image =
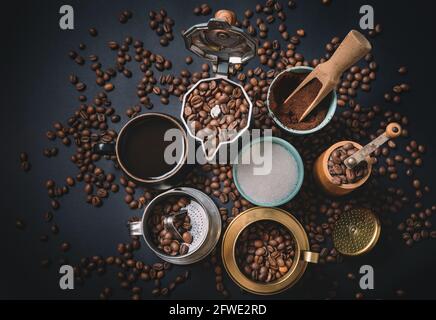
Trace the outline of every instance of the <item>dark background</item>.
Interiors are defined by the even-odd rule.
[[[40,234],[49,234],[49,227],[42,219],[42,214],[49,209],[49,201],[43,184],[48,177],[62,183],[67,175],[75,175],[77,169],[68,159],[74,150],[59,145],[60,152],[57,158],[47,159],[42,156],[43,148],[54,144],[45,140],[45,132],[55,120],[65,121],[77,107],[77,93],[68,81],[68,75],[75,72],[88,86],[87,93],[90,98],[95,93],[94,76],[88,67],[78,67],[66,54],[71,49],[77,49],[80,41],[88,45],[84,54],[97,53],[104,66],[112,63],[114,55],[105,47],[108,40],[122,40],[127,34],[143,41],[146,47],[173,60],[173,73],[185,67],[184,58],[190,53],[185,50],[179,31],[206,20],[210,17],[195,17],[191,10],[203,1],[102,1],[17,1],[2,2],[0,102],[3,116],[1,128],[3,152],[0,160],[3,173],[1,181],[0,264],[0,299],[96,298],[104,286],[115,287],[114,298],[128,298],[129,294],[120,289],[112,270],[102,277],[94,276],[74,291],[61,291],[58,286],[57,262],[47,270],[40,269],[39,262],[42,257],[49,257],[56,262],[60,257],[59,244],[66,239],[73,245],[68,257],[71,263],[77,263],[80,256],[114,255],[117,243],[129,241],[125,223],[130,216],[142,213],[129,210],[122,200],[123,192],[111,196],[102,208],[95,209],[85,203],[81,184],[71,189],[70,194],[61,199],[61,208],[54,219],[61,229],[59,236],[50,236],[49,244],[39,243]],[[424,182],[431,183],[435,176],[434,107],[433,97],[434,93],[434,1],[358,1],[334,0],[330,7],[323,7],[318,0],[297,1],[298,9],[291,11],[286,7],[288,30],[304,28],[308,35],[297,50],[310,59],[324,54],[324,45],[335,35],[343,36],[352,28],[358,28],[360,6],[368,3],[374,5],[376,21],[383,25],[383,34],[372,41],[376,59],[380,66],[377,80],[370,94],[361,95],[358,100],[369,105],[378,103],[384,107],[382,95],[400,80],[396,71],[403,64],[408,65],[410,72],[404,79],[412,85],[412,92],[403,96],[402,105],[394,107],[411,119],[409,130],[415,139],[429,146],[429,151],[424,159],[424,167],[417,171]],[[394,291],[399,288],[405,290],[407,298],[435,298],[436,268],[435,242],[430,240],[418,244],[412,249],[406,248],[398,231],[387,228],[375,249],[364,257],[345,259],[344,263],[309,268],[302,280],[293,288],[273,299],[326,298],[334,280],[338,282],[337,298],[352,298],[359,289],[357,281],[352,282],[346,279],[347,272],[357,273],[362,264],[371,264],[375,269],[375,290],[364,295],[371,298],[395,298]],[[177,288],[170,298],[208,299],[221,298],[215,290],[214,271],[199,264],[189,268],[192,272],[191,280]],[[175,40],[166,48],[159,47],[158,38],[147,26],[149,10],[159,10],[164,6],[175,21]],[[134,85],[140,74],[137,70],[130,81],[119,75],[114,81],[116,90],[109,96],[123,119],[119,126],[126,121],[123,110],[137,102]],[[59,9],[62,4],[71,4],[75,10],[75,31],[61,31],[58,25]],[[233,9],[240,17],[246,8],[254,9],[255,1],[223,1],[211,2],[214,10],[221,8]],[[180,103],[173,97],[169,106],[163,106],[153,97],[157,110],[175,115],[179,115]],[[29,152],[32,171],[24,174],[19,167],[19,151]],[[230,280],[226,279],[232,298],[257,298],[239,290]],[[124,9],[133,10],[134,18],[124,25],[118,24],[118,15]],[[149,263],[158,261],[144,245],[137,257]],[[14,227],[17,216],[27,222],[26,231],[19,231]],[[86,30],[94,25],[99,31],[98,38],[91,38]],[[400,222],[411,211],[406,209],[393,220]],[[174,267],[165,282],[185,268]],[[146,284],[144,296],[149,298],[152,284]],[[114,170],[111,163],[100,164],[109,172]],[[194,57],[193,70],[202,63],[201,59]],[[271,27],[270,38],[276,38],[276,27]]]

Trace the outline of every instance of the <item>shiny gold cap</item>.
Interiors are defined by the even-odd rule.
[[[343,213],[335,223],[332,236],[333,238],[334,245],[338,252],[344,255],[353,256],[361,255],[370,251],[378,241],[381,229],[379,220],[371,210],[363,208],[355,208]]]

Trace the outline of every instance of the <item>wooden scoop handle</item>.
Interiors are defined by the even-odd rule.
[[[236,15],[234,11],[228,10],[222,9],[224,10],[219,10],[215,13],[214,18],[226,21],[227,22],[231,25],[234,25],[236,22]]]
[[[351,30],[342,42],[331,58],[325,63],[326,65],[324,70],[338,78],[347,70],[367,54],[371,51],[372,47],[369,41],[359,32],[355,30]]]
[[[393,139],[399,137],[401,134],[402,130],[401,126],[397,123],[393,122],[395,123],[390,123],[386,128],[386,136],[391,139]]]

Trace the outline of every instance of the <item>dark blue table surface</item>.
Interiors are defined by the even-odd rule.
[[[60,150],[56,158],[44,159],[42,149],[51,145],[45,138],[45,132],[55,120],[65,121],[77,106],[77,93],[68,81],[68,74],[75,73],[88,84],[88,95],[95,91],[94,76],[88,69],[79,67],[67,57],[67,52],[82,42],[88,46],[84,54],[95,53],[100,55],[104,63],[113,60],[105,44],[111,39],[122,40],[127,34],[142,40],[147,47],[173,60],[173,71],[178,71],[185,67],[184,58],[187,54],[179,31],[208,19],[192,15],[192,8],[203,1],[102,1],[16,1],[2,2],[0,104],[4,116],[1,128],[3,150],[1,160],[3,175],[1,182],[0,298],[31,298],[94,299],[105,286],[115,287],[114,298],[129,298],[129,293],[120,289],[113,270],[101,277],[95,276],[87,280],[84,286],[71,291],[60,291],[58,284],[59,274],[55,263],[49,270],[40,269],[39,262],[42,257],[51,257],[55,262],[62,256],[59,250],[60,243],[65,240],[71,242],[72,249],[67,255],[71,263],[77,263],[80,256],[115,255],[116,244],[129,239],[125,224],[128,218],[141,212],[132,212],[123,202],[123,192],[111,196],[101,208],[95,209],[85,203],[82,184],[72,189],[69,194],[61,199],[61,207],[55,218],[61,229],[59,236],[52,236],[47,244],[39,243],[39,236],[50,231],[41,216],[50,206],[43,184],[48,177],[63,182],[65,177],[76,172],[76,167],[68,160],[74,148],[65,148],[56,143]],[[384,108],[383,93],[398,81],[397,68],[405,63],[411,70],[405,79],[412,85],[412,92],[404,96],[402,103],[395,107],[410,118],[409,132],[421,143],[428,145],[429,150],[424,159],[424,167],[417,171],[424,182],[432,183],[435,176],[434,107],[434,35],[435,25],[433,1],[360,1],[334,0],[330,7],[323,7],[318,0],[297,1],[299,7],[292,12],[286,7],[288,29],[304,28],[308,34],[298,51],[313,59],[323,54],[325,44],[335,35],[344,35],[352,28],[358,28],[359,9],[362,4],[374,4],[376,21],[383,25],[383,34],[373,40],[375,57],[381,68],[372,91],[358,100],[368,105],[379,104]],[[410,249],[405,246],[398,231],[393,228],[384,234],[379,245],[369,255],[309,270],[297,286],[273,298],[290,299],[327,297],[334,281],[338,281],[337,298],[352,298],[359,289],[356,281],[352,282],[346,279],[347,272],[358,273],[359,266],[370,263],[375,269],[375,290],[365,294],[372,298],[394,298],[394,289],[403,288],[409,298],[435,298],[436,241],[425,241]],[[216,291],[213,270],[199,264],[191,267],[191,279],[176,289],[171,298],[178,299],[208,299],[221,298]],[[158,38],[147,26],[149,10],[157,10],[164,6],[176,23],[173,42],[166,48],[159,47]],[[110,95],[114,105],[123,118],[117,129],[126,121],[125,108],[136,103],[135,80],[127,80],[120,76],[115,79],[116,90]],[[63,4],[72,4],[75,10],[76,31],[63,31],[58,28],[59,8]],[[247,0],[233,1],[212,1],[213,9],[228,8],[241,15],[246,8],[254,9],[255,2]],[[164,106],[154,99],[156,110],[175,115],[179,114],[180,102],[172,97],[170,105]],[[19,167],[18,154],[25,149],[29,154],[33,169],[28,173],[23,173]],[[224,281],[233,298],[254,299],[258,297],[240,291],[227,277]],[[133,10],[133,19],[125,25],[120,25],[116,19],[123,9]],[[143,249],[137,256],[150,263],[158,260],[148,249]],[[18,216],[27,222],[26,232],[17,231],[14,225]],[[99,36],[93,40],[86,31],[93,26],[99,30]],[[405,209],[392,219],[398,222],[413,210]],[[185,268],[175,266],[167,278],[172,278]],[[151,284],[146,284],[143,297],[150,298]],[[116,172],[110,162],[101,164],[106,170]],[[192,69],[198,68],[202,61],[195,57]],[[427,197],[428,205],[435,199],[433,190],[432,197]],[[136,71],[134,79],[141,75]]]

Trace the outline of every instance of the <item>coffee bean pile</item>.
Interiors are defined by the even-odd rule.
[[[340,84],[338,90],[338,106],[343,107],[348,102],[352,99],[357,96],[357,88],[365,92],[370,92],[372,88],[371,83],[376,80],[376,73],[378,66],[374,59],[373,55],[370,53],[363,57],[366,65],[362,67],[356,65],[350,68],[348,72],[343,76],[343,80]],[[329,58],[337,48],[341,42],[340,37],[334,37],[329,44],[326,45],[326,49],[328,53]]]
[[[381,34],[383,30],[382,26],[380,25],[382,24],[377,23],[374,27],[374,29],[368,31],[368,35],[373,38]]]
[[[206,16],[211,14],[212,13],[212,9],[209,4],[206,3],[199,6],[197,6],[193,9],[193,13],[198,16]]]
[[[410,91],[410,85],[406,83],[402,83],[394,86],[393,85],[392,92],[390,93],[386,93],[384,94],[384,98],[386,102],[393,102],[397,104],[401,102],[401,94]]]
[[[150,17],[149,25],[151,29],[155,31],[156,35],[160,36],[160,40],[159,42],[161,46],[166,47],[174,38],[173,34],[174,20],[168,16],[166,9],[160,9],[159,12],[151,11],[149,13],[149,19]]]
[[[189,245],[193,242],[193,237],[190,231],[192,227],[189,214],[185,214],[175,218],[174,225],[184,241],[182,242],[169,230],[165,229],[164,220],[165,216],[169,216],[177,214],[191,202],[187,197],[172,197],[165,199],[165,202],[157,204],[154,208],[148,223],[157,249],[170,256],[186,255],[189,250]]]
[[[402,238],[406,244],[406,245],[410,247],[419,242],[426,239],[436,239],[436,230],[433,230],[433,225],[431,221],[431,217],[436,210],[436,206],[432,206],[432,208],[427,208],[423,210],[418,213],[412,213],[405,221],[400,223],[397,228],[402,234]],[[414,180],[415,184],[420,180]]]
[[[128,205],[130,209],[134,210],[137,209],[141,209],[147,204],[154,198],[154,190],[149,190],[145,188],[139,196],[139,197],[135,198],[137,188],[137,184],[124,176],[120,176],[119,183],[120,181],[120,185],[124,187],[125,194],[124,198],[124,202]]]
[[[206,82],[202,82],[187,96],[184,108],[184,116],[193,133],[204,141],[205,138],[212,139],[216,139],[212,146],[217,146],[220,142],[229,141],[240,131],[244,129],[248,125],[249,104],[244,95],[241,88],[230,83],[224,80],[214,80]]]
[[[129,10],[125,10],[121,12],[119,16],[119,21],[121,24],[125,24],[126,23],[133,17],[133,13]]]
[[[237,262],[242,272],[253,280],[266,283],[272,282],[284,276],[292,266],[295,254],[294,247],[294,240],[291,234],[282,225],[269,221],[261,221],[249,226],[242,232],[237,241],[235,251]]]
[[[336,185],[347,184],[351,184],[356,183],[367,176],[369,172],[368,164],[364,162],[351,169],[347,168],[344,163],[344,161],[358,151],[359,149],[355,147],[352,143],[348,143],[333,151],[328,160],[328,170],[332,178],[332,183]]]
[[[56,185],[55,181],[51,179],[49,179],[45,182],[45,186],[47,190],[48,197],[51,198],[51,207],[53,210],[57,210],[60,208],[60,204],[59,199],[64,195],[69,193],[69,186],[67,185]]]
[[[293,32],[286,23],[286,14],[296,9],[296,1],[288,1],[286,8],[280,1],[268,0],[245,10],[243,20],[235,23],[258,40],[259,46],[253,69],[242,65],[235,65],[229,77],[243,86],[253,104],[252,129],[272,129],[274,135],[286,139],[298,149],[305,163],[305,176],[311,176],[314,162],[321,152],[340,140],[350,140],[366,143],[383,133],[390,122],[398,122],[403,126],[402,137],[376,150],[372,175],[366,184],[348,198],[331,198],[319,192],[317,187],[307,178],[297,197],[283,207],[299,219],[308,234],[311,250],[320,254],[320,265],[341,262],[343,258],[332,245],[331,235],[335,222],[344,211],[361,206],[370,207],[378,216],[384,226],[398,225],[399,235],[409,247],[425,240],[435,238],[436,234],[432,221],[436,209],[430,189],[425,180],[420,178],[419,169],[424,166],[426,147],[410,137],[408,127],[410,119],[400,113],[401,105],[408,98],[403,96],[393,111],[383,101],[365,106],[359,101],[361,95],[369,91],[380,70],[373,54],[368,54],[363,61],[346,72],[338,89],[338,104],[341,108],[326,128],[315,134],[303,137],[290,137],[280,131],[269,116],[266,103],[268,87],[281,70],[296,66],[315,66],[328,60],[337,48],[341,39],[335,35],[326,45],[324,54],[310,60],[298,49],[307,33],[299,27]],[[99,163],[103,159],[112,161],[115,169],[120,169],[115,157],[93,154],[93,144],[100,142],[116,142],[117,132],[112,126],[121,120],[121,110],[112,106],[110,96],[116,89],[112,81],[119,73],[129,80],[136,71],[140,76],[135,88],[138,102],[124,108],[127,117],[134,117],[155,104],[169,105],[171,96],[181,99],[184,94],[201,80],[211,77],[209,65],[204,63],[200,69],[183,69],[171,73],[173,63],[164,56],[146,48],[141,40],[126,35],[125,39],[108,41],[108,46],[116,55],[112,63],[104,67],[96,53],[85,54],[87,46],[79,45],[80,52],[72,50],[67,54],[77,66],[87,67],[94,73],[98,91],[92,96],[86,92],[92,88],[74,74],[68,79],[77,91],[79,104],[67,121],[56,121],[46,135],[50,143],[60,142],[66,147],[74,147],[71,158],[78,171],[65,179],[67,188],[81,185],[86,194],[85,200],[95,206],[101,206],[111,193],[118,192],[120,184],[124,187],[126,205],[132,209],[143,208],[157,193],[141,188],[125,177],[116,178],[110,168],[105,171]],[[164,284],[163,279],[170,269],[170,264],[147,263],[134,259],[134,252],[140,248],[139,237],[133,237],[130,243],[119,245],[118,255],[106,257],[96,256],[82,258],[75,268],[76,282],[81,284],[93,273],[104,274],[109,265],[116,269],[121,288],[129,291],[133,300],[142,296],[142,281],[154,282],[153,295],[165,296],[189,277],[189,270]],[[253,205],[240,196],[234,184],[230,165],[207,164],[191,172],[184,182],[209,194],[219,205],[224,228],[237,215]],[[225,296],[230,295],[224,286],[220,250],[214,250],[207,264],[212,266],[215,273],[216,289]],[[47,188],[53,210],[58,210],[65,185],[49,181]],[[48,211],[42,215],[52,235],[61,233],[53,212]],[[100,295],[102,299],[111,298],[114,288],[104,287]],[[410,182],[410,188],[402,188],[395,184],[400,177]],[[279,39],[274,39],[267,32],[276,26],[280,34]],[[333,297],[338,286],[335,279],[326,296]],[[119,22],[124,23],[133,15],[122,12]],[[398,73],[404,78],[407,74],[407,66],[399,66]],[[408,81],[398,81],[402,96],[411,87],[400,87]],[[43,258],[40,266],[49,267],[52,262],[50,258]],[[27,157],[23,160],[20,155],[23,170],[30,167]],[[166,19],[162,17],[157,27],[163,28]],[[39,237],[42,242],[48,241],[48,234]],[[399,89],[392,89],[392,96],[399,95]],[[65,258],[58,263],[64,264],[69,261]]]
[[[25,152],[21,152],[19,157],[20,161],[20,167],[22,171],[27,172],[31,169],[31,163],[30,165],[28,154]]]
[[[85,58],[77,53],[76,51],[72,50],[68,53],[68,55],[77,65],[81,66],[85,64]],[[86,88],[82,82],[81,85],[79,85],[78,91],[82,91]]]
[[[279,1],[268,0],[263,4],[257,4],[254,11],[258,14],[258,18],[256,20],[256,29],[249,21],[243,20],[241,25],[246,28],[248,33],[253,36],[257,34],[259,38],[264,39],[268,37],[269,28],[268,25],[273,24],[277,19],[281,21],[286,21],[286,15],[283,6]],[[253,15],[253,10],[246,10],[244,14],[245,19],[250,19]]]

